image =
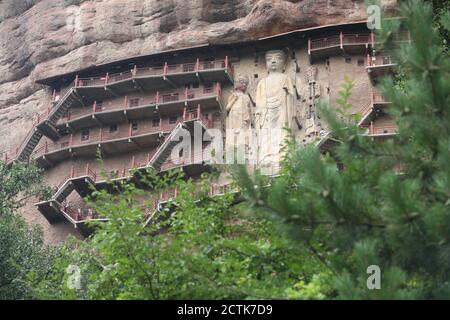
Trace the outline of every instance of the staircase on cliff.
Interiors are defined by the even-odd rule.
[[[6,161],[8,163],[15,161],[20,161],[24,162],[29,160],[31,154],[39,142],[43,135],[48,137],[53,140],[60,138],[60,135],[56,128],[56,123],[67,111],[74,102],[77,101],[73,88],[68,90],[65,94],[53,107],[43,114],[39,115],[35,126],[31,130],[17,151],[16,154]]]

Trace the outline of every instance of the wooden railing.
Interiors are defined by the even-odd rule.
[[[60,210],[62,211],[66,214],[76,222],[81,222],[83,221],[99,219],[99,217],[98,213],[93,210],[89,208],[79,208],[75,207],[68,203],[69,202],[64,201],[60,206]]]
[[[128,127],[120,126],[117,131],[110,132],[101,128],[95,136],[90,132],[89,139],[83,140],[76,142],[74,142],[74,135],[72,134],[64,137],[57,142],[51,142],[47,139],[40,147],[35,149],[31,154],[31,158],[37,158],[46,154],[57,151],[75,147],[80,147],[84,145],[111,141],[112,140],[123,140],[138,136],[168,132],[172,130],[181,122],[200,120],[206,128],[212,128],[214,124],[212,120],[205,117],[202,113],[200,105],[195,109],[190,109],[184,108],[183,116],[174,123],[163,123],[162,118],[159,121],[159,127],[148,126],[145,128],[138,127],[137,130],[133,130],[133,125],[131,122]]]
[[[397,130],[397,128],[394,124],[384,125],[374,125],[373,122],[368,127],[369,130],[368,133],[369,136],[373,136],[387,134],[395,134]]]
[[[374,91],[372,93],[372,104],[384,104],[391,103],[385,99],[381,93]]]
[[[378,41],[378,37],[373,33],[369,33],[347,34],[341,32],[337,35],[314,39],[308,39],[308,51],[311,55],[311,51],[318,50],[335,47],[339,47],[342,49],[344,45],[371,45],[373,48]],[[410,37],[408,32],[401,32],[394,35],[394,41],[397,42],[410,41]]]
[[[211,159],[211,155],[209,155],[205,154],[205,148],[203,148],[201,152],[191,152],[190,158],[185,155],[183,155],[176,159],[169,158],[161,165],[160,170],[163,171],[183,166],[194,164],[200,164],[204,161],[208,161]]]
[[[16,156],[17,158],[19,148],[17,148],[9,152],[5,152],[5,163],[8,163],[16,159]]]
[[[199,59],[195,62],[184,63],[180,64],[168,64],[166,61],[162,66],[144,67],[137,67],[136,65],[130,70],[110,75],[108,72],[105,76],[81,78],[77,76],[74,82],[74,87],[103,86],[134,78],[156,76],[163,76],[211,70],[218,69],[224,69],[232,75],[234,71],[227,56],[226,59],[222,60],[202,61]]]
[[[221,98],[222,91],[220,83],[216,83],[210,87],[202,87],[195,89],[189,89],[187,88],[175,91],[165,92],[161,92],[157,91],[155,94],[130,100],[128,96],[124,97],[124,100],[122,104],[109,105],[105,104],[98,105],[95,100],[92,107],[82,107],[71,109],[62,117],[62,121],[68,121],[84,117],[85,116],[101,112],[112,112],[126,109],[141,108],[141,107],[158,105],[164,103],[168,103],[182,101],[188,101],[201,98],[216,97]]]
[[[102,86],[137,77],[142,77],[156,75],[162,75],[162,76],[174,74],[204,71],[218,69],[224,69],[229,73],[231,78],[233,77],[234,69],[229,61],[228,56],[226,56],[224,60],[202,61],[199,59],[195,62],[180,64],[174,64],[170,65],[166,63],[161,67],[153,67],[139,68],[135,65],[133,69],[123,72],[109,75],[109,73],[103,76],[95,77],[81,78],[77,75],[73,82],[59,92],[54,91],[52,97],[52,102],[56,104],[62,101],[72,88],[94,86]],[[34,130],[35,126],[47,119],[54,109],[54,105],[46,109],[43,113],[38,114],[36,119],[34,122],[32,130]],[[18,151],[14,150],[5,154],[5,159],[8,163],[16,159]],[[75,114],[68,112],[67,117],[73,116]],[[89,114],[80,112],[79,116]],[[220,95],[221,93],[221,89],[217,88]],[[94,112],[98,112],[100,111],[94,108]],[[25,140],[22,144],[27,142]],[[198,90],[196,94],[199,94]]]
[[[338,34],[337,36],[334,36],[317,39],[310,40],[310,50],[314,50],[332,47],[341,45],[341,38]]]
[[[391,56],[387,55],[379,55],[373,56],[367,55],[367,66],[372,67],[388,65],[394,64],[394,63]]]

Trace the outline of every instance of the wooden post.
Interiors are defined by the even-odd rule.
[[[79,81],[79,77],[80,76],[76,75],[74,85],[74,87],[78,87]]]
[[[106,73],[105,80],[105,85],[109,84],[108,83],[109,77],[109,73]]]
[[[134,67],[132,71],[132,76],[135,77],[136,77],[137,73],[137,65],[134,65]]]
[[[200,104],[198,104],[197,113],[197,118],[200,119],[201,117],[201,109]]]
[[[185,86],[185,99],[187,102],[188,98],[188,86]]]
[[[160,122],[159,126],[160,128],[160,132],[164,131],[163,130],[163,124],[161,114],[160,117]]]
[[[340,35],[340,48],[343,49],[343,33],[341,30]]]
[[[169,63],[165,62],[164,67],[164,74],[165,76],[168,72],[168,64]]]
[[[183,110],[183,122],[187,121],[186,120],[186,117],[187,109],[186,106]]]
[[[103,139],[103,128],[100,128],[99,135],[99,141],[101,142]]]
[[[199,71],[200,66],[200,62],[199,58],[197,58],[196,63],[196,65],[195,70],[198,71]]]
[[[308,41],[308,55],[311,55],[311,38],[309,38]]]
[[[70,177],[73,178],[74,178],[74,167],[72,164],[71,169]]]
[[[160,95],[158,90],[157,92],[156,95],[156,104],[159,104]]]
[[[216,95],[219,96],[220,96],[221,88],[221,86],[219,82],[217,82],[216,85]]]
[[[73,134],[70,135],[69,146],[72,146],[73,140]]]
[[[96,111],[96,101],[94,101],[93,106],[92,112],[95,113]]]
[[[367,54],[367,66],[370,67],[371,65],[371,63],[370,54]]]
[[[375,45],[375,36],[374,32],[371,32],[371,36],[372,48],[373,49]]]
[[[87,163],[86,167],[86,171],[85,175],[88,176],[89,174],[89,163]]]
[[[133,154],[131,164],[131,168],[134,168],[135,166],[135,157]]]
[[[125,96],[124,99],[124,108],[128,108],[128,96]]]
[[[228,69],[228,65],[229,61],[228,60],[228,56],[225,56],[225,69]]]
[[[149,163],[151,159],[150,158],[150,153],[148,153],[147,156],[147,163]]]
[[[132,123],[130,123],[129,130],[129,137],[133,136],[132,135]]]

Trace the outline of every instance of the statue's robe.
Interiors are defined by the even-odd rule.
[[[295,89],[290,77],[282,73],[271,73],[266,78],[261,80],[257,86],[256,99],[256,105],[255,126],[257,131],[258,143],[258,153],[257,157],[258,167],[262,168],[267,167],[269,171],[263,170],[268,174],[277,174],[279,170],[279,164],[282,158],[284,145],[289,133],[283,128],[293,129],[295,113],[294,102]]]

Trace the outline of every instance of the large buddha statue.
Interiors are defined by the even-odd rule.
[[[284,128],[294,129],[294,119],[296,115],[294,107],[295,88],[292,79],[284,73],[287,57],[283,50],[273,50],[267,52],[265,56],[268,73],[267,77],[260,80],[257,87],[256,99],[255,127],[258,139],[258,151],[257,160],[258,166],[263,174],[273,175],[278,173],[279,169],[279,164],[282,157],[284,143],[289,133]]]

